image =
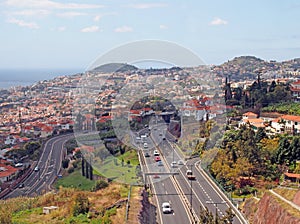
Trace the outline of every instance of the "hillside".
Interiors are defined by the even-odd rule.
[[[94,192],[84,191],[68,188],[62,188],[56,193],[51,192],[44,195],[31,198],[28,197],[16,198],[5,200],[0,200],[0,224],[20,223],[24,224],[39,223],[59,224],[66,223],[124,223],[126,210],[126,206],[129,188],[128,186],[112,183],[107,188]],[[57,206],[57,209],[48,214],[43,214],[43,207]],[[131,199],[139,196],[140,189],[137,187],[132,190]],[[135,202],[131,201],[130,203],[138,209],[140,206],[140,201]],[[82,208],[86,205],[89,207],[88,212],[83,212]],[[138,212],[130,219],[137,220],[138,218]],[[132,222],[136,223],[137,221]]]
[[[132,65],[121,63],[108,63],[95,68],[91,71],[103,73],[122,72],[133,71],[138,69],[138,68]]]
[[[277,75],[284,75],[282,76],[290,75],[296,71],[300,72],[300,60],[299,58],[281,62],[273,61],[266,61],[256,57],[252,56],[240,56],[232,59],[220,65],[213,67],[213,71],[220,76],[225,77],[230,77],[231,80],[237,80],[255,79],[258,73],[261,73],[263,78],[266,78],[270,76],[273,77]]]

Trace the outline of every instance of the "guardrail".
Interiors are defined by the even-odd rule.
[[[216,183],[216,181],[206,169],[204,169],[200,166],[196,165],[196,170],[197,168],[199,172],[201,172],[211,185],[214,186],[215,190],[221,195],[222,195],[222,197],[234,211],[236,215],[237,215],[239,219],[242,223],[247,224],[249,223],[244,217],[241,213],[233,203],[231,199],[229,199],[227,195],[223,191],[227,192],[221,187],[219,188],[220,185]]]

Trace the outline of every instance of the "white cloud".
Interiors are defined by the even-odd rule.
[[[65,12],[56,14],[57,16],[65,18],[71,18],[79,16],[84,16],[88,14],[79,12],[72,11],[68,12]]]
[[[210,25],[215,25],[213,26],[222,25],[226,25],[229,23],[225,20],[223,20],[217,17],[213,19],[210,23]]]
[[[18,26],[25,27],[32,29],[39,29],[39,26],[34,22],[25,22],[24,20],[14,19],[16,18],[12,18],[7,21],[8,23],[17,24]]]
[[[167,26],[162,24],[162,25],[159,26],[160,29],[168,29],[168,27]]]
[[[57,30],[61,32],[65,31],[66,29],[66,27],[62,26],[60,27],[58,27]]]
[[[95,23],[96,22],[100,21],[100,20],[102,17],[102,15],[96,15],[94,18]]]
[[[50,9],[92,9],[101,8],[105,7],[103,5],[95,4],[89,4],[69,3],[62,3],[54,1],[48,0],[6,0],[5,3],[8,6],[24,8],[31,8]]]
[[[82,29],[81,28],[81,32],[87,33],[91,32],[95,32],[99,31],[99,27],[97,26],[89,26],[91,27],[86,27]]]
[[[126,26],[124,26],[120,27],[115,28],[115,30],[113,31],[120,33],[128,32],[132,32],[134,30],[130,27]]]
[[[142,9],[157,8],[165,7],[168,5],[164,3],[138,3],[136,4],[130,4],[126,6],[128,7],[138,9]]]
[[[94,21],[97,22],[99,22],[102,18],[106,16],[117,15],[117,13],[115,12],[107,12],[109,13],[105,13],[99,14],[94,17]]]
[[[36,9],[32,10],[34,9],[27,9],[29,10],[16,11],[10,12],[11,15],[24,16],[46,16],[50,14],[52,13],[48,10],[40,9],[34,10]]]

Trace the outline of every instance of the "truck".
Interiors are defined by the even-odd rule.
[[[190,180],[195,180],[196,179],[194,175],[193,174],[192,170],[187,170],[186,173],[187,178]]]

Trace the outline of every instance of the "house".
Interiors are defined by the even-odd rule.
[[[243,114],[242,118],[243,120],[246,119],[254,119],[258,117],[258,115],[252,112],[247,112]]]
[[[285,128],[284,125],[284,124],[281,118],[280,117],[273,120],[271,120],[270,124],[270,128],[273,133],[279,133],[277,134],[283,133]]]
[[[9,164],[6,160],[0,159],[0,182],[3,183],[9,181],[15,177],[19,170],[19,169],[10,165]]]
[[[206,108],[208,108],[205,106],[200,104],[198,100],[194,99],[192,99],[183,103],[183,107],[181,108],[181,112],[182,116],[190,117],[194,117],[196,121],[205,120],[207,116],[207,112]]]
[[[294,102],[300,102],[300,81],[296,81],[298,82],[294,82],[290,84],[291,95],[292,95]]]
[[[288,133],[296,134],[300,134],[300,116],[290,115],[283,115],[281,118],[283,122],[285,127],[285,131]]]
[[[242,119],[239,123],[239,127],[243,125],[248,125],[255,131],[257,131],[259,127],[260,128],[265,128],[264,121],[263,119],[259,118],[250,118],[246,119]]]
[[[300,174],[289,173],[287,172],[285,173],[284,174],[284,178],[286,181],[297,182],[299,183],[300,178]]]
[[[53,129],[54,131],[53,127],[45,125],[45,127],[44,125],[41,129],[41,133],[40,137],[42,138],[46,138],[51,136],[53,133]]]

